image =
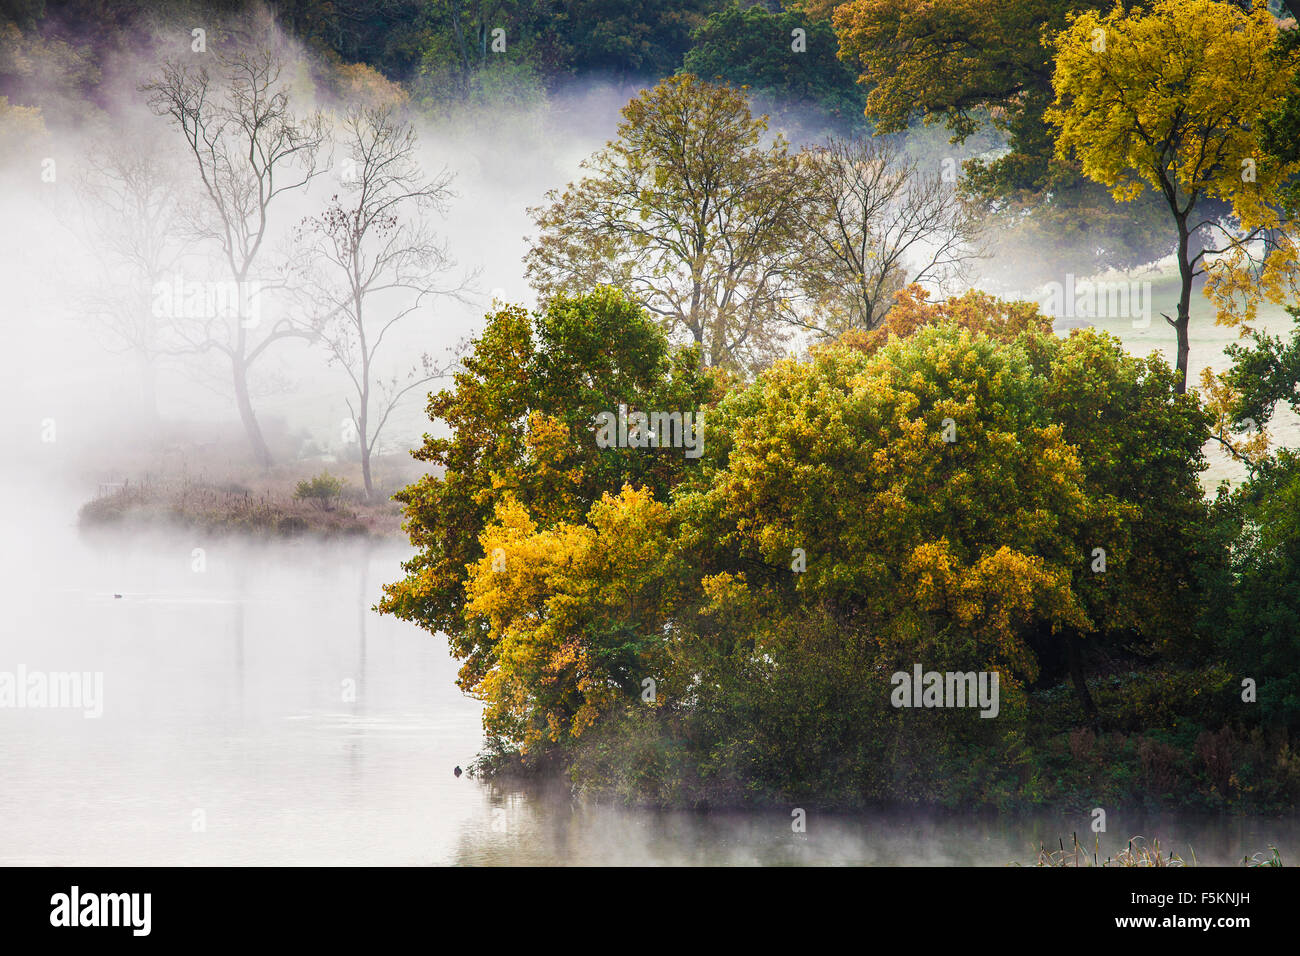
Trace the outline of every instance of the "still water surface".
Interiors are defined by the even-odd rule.
[[[222,542],[183,532],[85,537],[75,527],[76,496],[34,490],[11,496],[0,515],[5,531],[0,557],[0,670],[103,672],[103,715],[95,720],[77,710],[0,708],[0,864],[748,864],[997,865],[1031,861],[1036,847],[1088,829],[1086,816],[1046,815],[1029,818],[879,815],[809,818],[807,833],[792,834],[788,812],[690,814],[618,810],[494,787],[451,773],[472,760],[480,745],[479,705],[455,689],[456,666],[440,639],[370,610],[383,583],[397,577],[405,545]],[[1113,852],[1132,835],[1159,836],[1163,845],[1207,863],[1231,864],[1273,842],[1287,862],[1300,861],[1300,823],[1297,819],[1145,818],[1112,810],[1102,849]]]

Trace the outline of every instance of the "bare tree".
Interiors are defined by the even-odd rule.
[[[217,73],[215,80],[206,69],[169,61],[146,89],[154,112],[168,117],[182,135],[197,168],[207,208],[205,218],[194,223],[199,234],[218,245],[232,284],[231,301],[185,313],[184,335],[195,351],[217,351],[229,360],[236,403],[255,459],[266,468],[272,458],[251,405],[248,371],[273,343],[289,338],[313,338],[316,332],[285,317],[263,327],[260,298],[271,284],[255,273],[272,232],[272,210],[281,206],[283,197],[305,186],[318,172],[318,158],[326,135],[323,117],[318,113],[301,117],[292,110],[287,84],[281,78],[287,61],[274,41],[228,53],[216,53]]]
[[[823,335],[834,335],[849,328],[874,329],[882,323],[897,291],[913,283],[944,285],[968,277],[969,266],[979,255],[981,221],[973,206],[960,197],[955,182],[947,182],[940,169],[928,173],[886,140],[831,138],[825,145],[804,151],[799,167],[811,186],[811,199],[806,206],[810,245],[805,287],[816,307],[804,324]]]
[[[348,110],[342,121],[340,135],[345,152],[344,197],[335,194],[322,212],[305,220],[297,231],[299,292],[304,296],[332,361],[344,369],[355,393],[347,403],[358,438],[366,498],[373,497],[371,459],[384,426],[403,396],[445,373],[426,352],[407,373],[379,375],[376,358],[386,337],[401,321],[421,309],[432,294],[458,294],[463,287],[442,289],[434,281],[454,266],[444,245],[429,229],[425,213],[444,213],[452,195],[448,171],[427,179],[416,157],[416,136],[410,124],[398,118],[393,105]]]
[[[139,375],[141,408],[152,425],[158,421],[156,382],[159,361],[174,349],[169,321],[154,308],[154,290],[174,274],[189,245],[173,166],[146,129],[134,129],[127,135],[106,136],[92,143],[74,185],[77,204],[75,231],[90,252],[94,271],[82,276],[74,295],[79,314],[90,322],[107,350],[132,357]]]

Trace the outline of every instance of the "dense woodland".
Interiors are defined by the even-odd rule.
[[[176,343],[224,355],[252,459],[271,465],[241,374],[273,337],[309,338],[348,368],[369,494],[368,444],[403,394],[427,398],[432,431],[413,453],[429,473],[399,493],[414,554],[378,607],[444,637],[461,663],[460,687],[484,701],[487,773],[560,775],[580,791],[663,805],[718,806],[800,799],[805,806],[889,803],[1077,809],[1113,801],[1269,810],[1293,807],[1300,796],[1300,458],[1268,429],[1287,410],[1300,411],[1300,328],[1279,330],[1260,316],[1285,309],[1299,322],[1300,34],[1287,9],[1224,0],[1158,0],[1143,7],[1066,0],[270,3],[270,15],[312,56],[314,87],[342,104],[328,115],[295,114],[272,52],[243,4],[204,6],[220,68],[200,82],[183,60],[159,65],[139,93],[217,186],[207,191],[210,233],[241,283],[258,253],[257,217],[238,188],[272,169],[240,166],[241,144],[193,149],[245,129],[244,154],[277,157],[280,188],[314,174],[326,147],[359,166],[351,189],[295,226],[299,259],[285,264],[294,303],[258,338],[195,341],[195,326],[155,330]],[[368,330],[432,294],[456,252],[438,245],[421,225],[444,204],[448,183],[413,164],[413,137],[421,121],[527,107],[598,76],[635,80],[643,88],[567,187],[537,197],[521,270],[535,289],[537,308],[497,303],[453,370],[407,355],[408,377],[381,384]],[[0,147],[10,151],[38,126],[75,129],[97,105],[99,69],[140,36],[189,21],[188,4],[2,3]],[[1062,330],[1036,304],[974,288],[975,279],[1012,276],[1027,285],[1168,261],[1178,278],[1160,303],[1173,361],[1130,352],[1099,328]],[[891,707],[891,674],[927,670],[997,672],[1002,704],[995,720],[971,710]],[[591,424],[602,412],[691,412],[703,421],[703,455],[676,447],[600,447]],[[1190,376],[1197,301],[1238,335],[1228,367]],[[1227,453],[1246,478],[1212,488],[1206,455]],[[370,273],[415,299],[371,298]]]

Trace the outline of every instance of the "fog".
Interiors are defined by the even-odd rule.
[[[151,110],[143,86],[158,77],[164,60],[193,58],[191,25],[172,23],[107,56],[94,103],[73,98],[56,62],[34,64],[26,92],[43,110],[32,135],[0,143],[0,269],[4,345],[0,392],[0,497],[6,544],[0,558],[0,669],[102,675],[102,715],[89,717],[75,708],[6,713],[0,728],[0,863],[826,863],[998,865],[1032,862],[1036,847],[1087,829],[1086,810],[1036,818],[815,817],[801,836],[781,813],[692,815],[600,808],[553,795],[493,787],[451,771],[472,762],[481,745],[480,704],[455,688],[456,665],[441,640],[370,609],[410,549],[399,536],[380,543],[244,543],[181,529],[87,533],[77,527],[78,508],[106,483],[209,469],[242,475],[251,465],[226,365],[216,351],[170,347],[156,358],[155,421],[144,405],[139,364],[96,314],[110,298],[157,302],[159,289],[134,278],[105,236],[122,225],[88,185],[109,159],[128,155],[165,175],[177,218],[199,216],[206,198],[195,161],[174,125]],[[451,176],[449,203],[424,217],[447,251],[446,294],[428,296],[386,340],[379,374],[399,374],[422,352],[451,363],[494,302],[536,305],[521,265],[533,227],[526,209],[580,175],[580,163],[613,136],[624,103],[655,78],[571,81],[536,102],[501,101],[437,112],[409,103],[422,170]],[[279,464],[303,474],[349,461],[347,377],[317,343],[289,338],[270,346],[249,377],[252,404]],[[1130,836],[1155,833],[1165,846],[1212,863],[1238,863],[1241,848],[1300,850],[1300,824],[1258,819],[1238,823],[1135,817],[1114,820],[1103,852],[1120,850]],[[296,250],[295,228],[346,187],[344,161],[337,143],[322,153],[319,176],[276,202],[257,269],[266,286],[259,329],[294,318],[294,297],[271,281]],[[339,117],[352,103],[325,79],[333,68],[282,37],[292,109]],[[179,287],[229,277],[217,243],[179,230],[164,273]],[[385,427],[377,451],[400,461],[430,430],[424,397],[439,380],[404,397]],[[990,144],[957,149],[935,130],[908,142],[932,166]],[[778,120],[772,126],[797,141],[808,132]],[[400,480],[419,472],[410,462],[389,465]],[[1146,345],[1166,348],[1158,318]]]
[[[157,25],[130,46],[107,53],[92,103],[77,98],[60,62],[36,58],[17,92],[42,108],[32,134],[0,144],[4,233],[0,241],[0,274],[7,290],[3,317],[10,371],[0,383],[7,471],[46,471],[93,481],[132,469],[122,446],[151,451],[221,438],[234,447],[240,432],[227,362],[187,341],[159,341],[156,359],[156,403],[162,431],[142,409],[141,365],[101,314],[106,304],[135,295],[159,310],[159,281],[181,291],[194,282],[205,283],[208,310],[231,275],[213,235],[195,240],[193,222],[212,216],[197,165],[174,121],[152,109],[146,85],[159,79],[165,62],[218,71],[214,51],[237,45],[206,13],[208,51],[194,53],[191,21]],[[579,164],[613,137],[624,104],[656,78],[604,79],[587,77],[526,98],[505,96],[442,109],[413,98],[400,113],[417,131],[419,164],[426,177],[449,173],[452,196],[443,213],[426,212],[421,219],[445,247],[450,262],[438,281],[457,293],[430,296],[387,337],[377,374],[403,374],[412,357],[426,352],[445,363],[455,359],[494,301],[536,305],[521,265],[533,227],[526,210],[580,175]],[[262,429],[283,437],[277,458],[293,457],[304,447],[335,457],[348,454],[340,427],[348,418],[346,377],[319,345],[289,338],[271,345],[250,371],[251,400]],[[347,186],[346,149],[337,137],[321,151],[318,176],[278,197],[269,211],[269,228],[251,278],[265,290],[257,296],[259,330],[295,316],[293,296],[273,285],[294,251],[294,229]],[[160,180],[160,197],[173,209],[167,238],[162,279],[151,283],[134,273],[121,256],[122,231],[140,227],[114,214],[129,205],[116,178],[105,184],[103,169],[125,161],[144,163]],[[347,95],[338,65],[324,63],[283,34],[276,34],[291,111],[300,118],[322,110],[335,128],[346,109],[366,97]],[[383,431],[379,451],[400,454],[430,427],[423,410],[423,389],[406,396]],[[939,130],[926,130],[908,139],[908,151],[934,169],[990,146],[986,136],[970,147],[954,147]],[[800,125],[798,104],[760,102],[756,107],[775,109],[771,132],[787,136],[797,148],[818,132]],[[180,294],[162,305],[172,325],[183,308]],[[272,35],[265,14],[250,17],[254,35]],[[176,466],[174,458],[147,463],[157,471]],[[224,26],[237,33],[249,26],[238,19]]]
[[[0,262],[6,292],[4,318],[8,372],[0,383],[7,472],[93,470],[124,440],[144,439],[139,365],[93,312],[108,283],[122,280],[121,265],[103,234],[105,211],[85,183],[110,157],[127,154],[149,157],[172,179],[176,206],[189,213],[206,201],[195,163],[174,125],[152,113],[141,90],[167,57],[189,57],[189,30],[181,28],[112,58],[101,88],[100,104],[87,116],[47,108],[44,133],[8,150],[3,172],[3,231]],[[444,213],[425,216],[452,259],[444,278],[459,294],[430,296],[389,336],[379,374],[401,371],[411,355],[426,352],[447,360],[458,355],[456,346],[479,329],[492,300],[534,305],[521,265],[531,224],[525,209],[576,175],[579,162],[611,136],[621,107],[639,85],[589,82],[559,90],[540,106],[506,104],[433,118],[415,106],[407,112],[418,134],[418,160],[427,176],[447,171],[453,196]],[[319,346],[288,338],[267,349],[251,380],[254,406],[263,426],[304,433],[323,449],[339,450],[339,423],[347,418],[346,380]],[[157,361],[157,405],[163,421],[238,425],[226,366],[209,354],[162,354]],[[292,229],[339,191],[344,159],[336,145],[320,176],[276,201],[259,269],[270,277],[292,251]],[[227,278],[217,243],[185,238],[185,248],[166,275],[178,284]],[[384,449],[409,449],[428,426],[420,395],[410,395],[382,435]],[[349,105],[322,89],[293,89],[295,111],[322,109],[336,117]],[[261,322],[273,323],[291,311],[293,303],[278,290],[263,295]],[[306,72],[307,54],[288,43],[287,56]],[[155,289],[138,285],[126,291],[156,302]]]
[[[5,710],[0,735],[6,782],[0,789],[0,863],[60,865],[423,865],[1031,865],[1040,846],[1092,841],[1087,809],[1027,815],[877,813],[833,816],[809,810],[805,833],[792,832],[788,811],[689,813],[612,808],[555,793],[490,785],[450,772],[471,760],[481,744],[478,704],[455,690],[455,664],[441,642],[402,622],[367,611],[376,586],[396,574],[401,545],[213,542],[178,530],[126,537],[82,534],[69,515],[76,499],[50,488],[27,487],[5,496],[0,516],[14,545],[0,551],[0,672],[101,674],[103,713],[92,717],[79,707]],[[1239,864],[1241,853],[1277,845],[1285,857],[1300,848],[1300,823],[1293,819],[1158,816],[1117,807],[1100,839],[1102,855],[1118,853],[1134,835],[1159,839],[1163,850],[1213,866]],[[192,549],[204,547],[204,570],[196,573]]]

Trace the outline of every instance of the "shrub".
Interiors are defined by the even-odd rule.
[[[1169,792],[1178,778],[1177,765],[1180,759],[1177,750],[1168,744],[1159,741],[1143,738],[1138,745],[1138,754],[1145,784],[1154,795],[1162,795]]]
[[[326,471],[309,480],[305,479],[298,482],[294,495],[295,499],[306,501],[318,509],[328,511],[333,509],[344,490],[347,484],[345,480],[331,475]]]

